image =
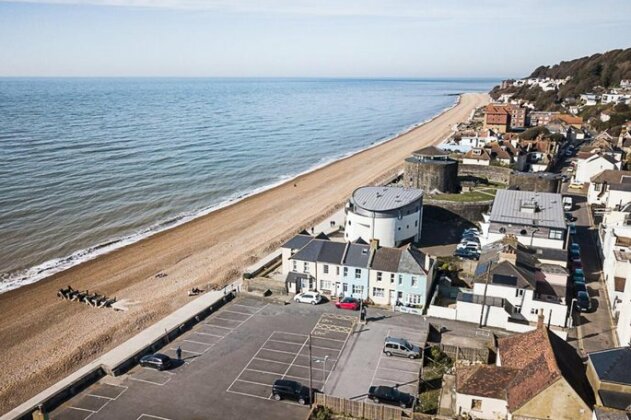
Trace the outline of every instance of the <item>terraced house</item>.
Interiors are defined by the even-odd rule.
[[[369,299],[380,305],[403,305],[423,308],[426,303],[430,286],[428,279],[429,259],[422,253],[410,245],[400,248],[379,247],[378,241],[373,240],[370,245],[361,240],[347,243],[334,241],[321,234],[314,238],[303,232],[282,245],[283,269],[287,290],[291,293],[297,293],[308,290],[316,290],[331,296],[353,297],[364,300]]]

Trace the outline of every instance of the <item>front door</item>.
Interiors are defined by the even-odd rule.
[[[396,304],[396,292],[395,290],[391,290],[389,294],[389,304],[393,306]]]

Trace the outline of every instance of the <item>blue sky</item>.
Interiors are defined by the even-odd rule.
[[[631,11],[631,0],[611,0],[434,0],[266,0],[36,0],[7,2],[0,0],[0,76],[115,76],[348,77],[522,77],[538,66],[614,49],[631,47],[631,32],[628,21]]]

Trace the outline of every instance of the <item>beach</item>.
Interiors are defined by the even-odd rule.
[[[106,351],[188,302],[187,290],[193,287],[206,288],[210,284],[222,285],[238,277],[242,269],[275,248],[300,229],[309,227],[341,206],[355,188],[381,180],[397,171],[411,152],[427,145],[439,143],[447,136],[453,125],[468,118],[472,110],[488,102],[488,94],[464,94],[457,105],[429,122],[391,140],[298,177],[288,182],[245,199],[174,228],[159,233],[133,244],[71,268],[40,281],[0,295],[0,339],[2,343],[0,358],[5,361],[0,379],[0,411],[5,412]],[[58,299],[56,295],[57,289],[68,286],[100,292],[129,302],[128,312],[98,309]]]

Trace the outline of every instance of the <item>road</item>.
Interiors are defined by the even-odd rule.
[[[592,300],[592,310],[587,313],[574,312],[573,320],[577,329],[570,332],[569,340],[584,355],[591,352],[613,347],[617,345],[608,303],[602,272],[602,262],[596,245],[597,237],[597,230],[594,226],[584,192],[566,190],[568,184],[564,184],[564,195],[572,195],[574,202],[574,208],[572,213],[576,218],[577,233],[574,238],[581,248],[581,256],[586,275],[586,284]]]

